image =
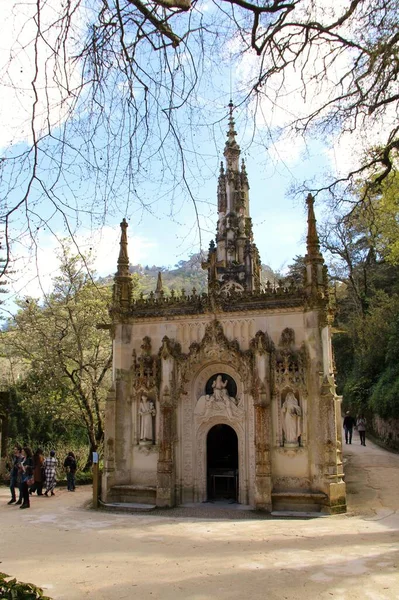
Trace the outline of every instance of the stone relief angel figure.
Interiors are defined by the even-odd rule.
[[[298,439],[302,432],[301,427],[301,421],[302,411],[295,396],[292,392],[288,392],[282,407],[282,425],[284,436],[284,446],[298,446]]]
[[[150,400],[149,400],[147,396],[143,394],[141,398],[139,409],[140,421],[140,443],[153,443],[154,436],[153,433],[153,418],[156,414],[154,403]]]

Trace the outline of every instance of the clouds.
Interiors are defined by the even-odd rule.
[[[15,308],[12,303],[17,298],[31,297],[40,298],[49,293],[52,288],[52,279],[59,274],[59,258],[62,236],[57,237],[44,232],[40,237],[38,245],[27,253],[23,247],[17,245],[12,264],[14,274],[10,275],[7,287],[9,291],[5,308],[10,311]],[[73,240],[66,240],[71,246],[72,252],[80,251],[83,256],[92,256],[92,268],[98,276],[104,276],[113,275],[116,271],[119,252],[120,228],[117,224],[115,227],[105,226],[89,235],[78,234]],[[130,260],[135,264],[143,262],[150,262],[151,253],[157,246],[156,242],[145,237],[133,234],[128,239]]]

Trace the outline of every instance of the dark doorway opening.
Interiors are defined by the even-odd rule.
[[[238,501],[238,440],[237,435],[233,428],[225,424],[218,424],[211,428],[207,437],[207,462],[208,500],[219,500],[223,499],[233,501]]]

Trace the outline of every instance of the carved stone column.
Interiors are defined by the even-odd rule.
[[[156,504],[160,507],[169,507],[174,506],[175,502],[174,493],[174,451],[173,444],[174,440],[173,431],[173,407],[168,389],[166,388],[160,399],[160,430],[159,455],[157,469],[157,493]]]
[[[174,453],[174,413],[176,402],[175,397],[171,395],[171,391],[176,390],[175,379],[175,360],[173,354],[173,343],[169,338],[165,336],[162,341],[162,346],[160,351],[161,365],[160,406],[159,449],[157,472],[157,494],[156,505],[162,507],[175,506],[175,476]]]
[[[254,354],[254,377],[253,392],[255,415],[255,484],[254,495],[256,508],[261,510],[272,511],[272,501],[271,494],[272,490],[270,445],[271,439],[271,417],[270,396],[271,392],[270,341],[266,335],[262,332],[258,332],[255,336],[252,346]]]
[[[104,450],[104,467],[102,481],[102,499],[105,503],[107,500],[107,495],[111,486],[113,485],[113,481],[115,469],[115,426],[116,396],[115,387],[113,383],[107,395],[105,407],[105,412],[104,425],[105,433],[104,437],[105,441]]]
[[[321,426],[324,458],[323,465],[323,476],[328,499],[328,512],[333,514],[346,512],[346,485],[342,478],[342,463],[340,459],[340,445],[339,436],[337,432],[336,410],[337,398],[333,384],[325,376],[320,394]]]
[[[261,510],[272,511],[272,506],[271,491],[272,491],[270,455],[270,405],[267,401],[266,392],[260,392],[254,404],[255,412],[255,503],[257,509]]]

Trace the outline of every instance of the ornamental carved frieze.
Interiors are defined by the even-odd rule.
[[[239,342],[235,339],[230,342],[225,335],[221,324],[218,320],[214,320],[207,324],[203,338],[200,343],[195,342],[190,345],[188,355],[181,355],[181,382],[182,390],[191,378],[193,370],[199,365],[211,360],[217,362],[222,362],[230,364],[249,381],[251,370],[251,352],[244,352],[240,350]]]
[[[148,391],[156,387],[158,378],[158,358],[152,355],[151,342],[149,337],[145,336],[142,341],[140,353],[137,355],[136,351],[133,349],[132,358],[132,365],[131,369],[132,377],[132,385],[135,390],[146,390]]]
[[[261,355],[272,352],[274,348],[273,343],[267,333],[262,331],[258,331],[253,338],[250,343],[250,347],[253,352],[256,352]]]
[[[285,328],[281,334],[278,348],[273,356],[273,368],[276,386],[280,390],[287,386],[293,388],[306,388],[306,379],[307,351],[303,344],[299,349],[295,345],[295,335],[294,330],[290,328]]]
[[[288,350],[281,350],[277,352],[274,358],[274,369],[276,386],[281,389],[286,386],[297,387],[305,387],[305,376],[306,354],[304,348],[294,353]]]

